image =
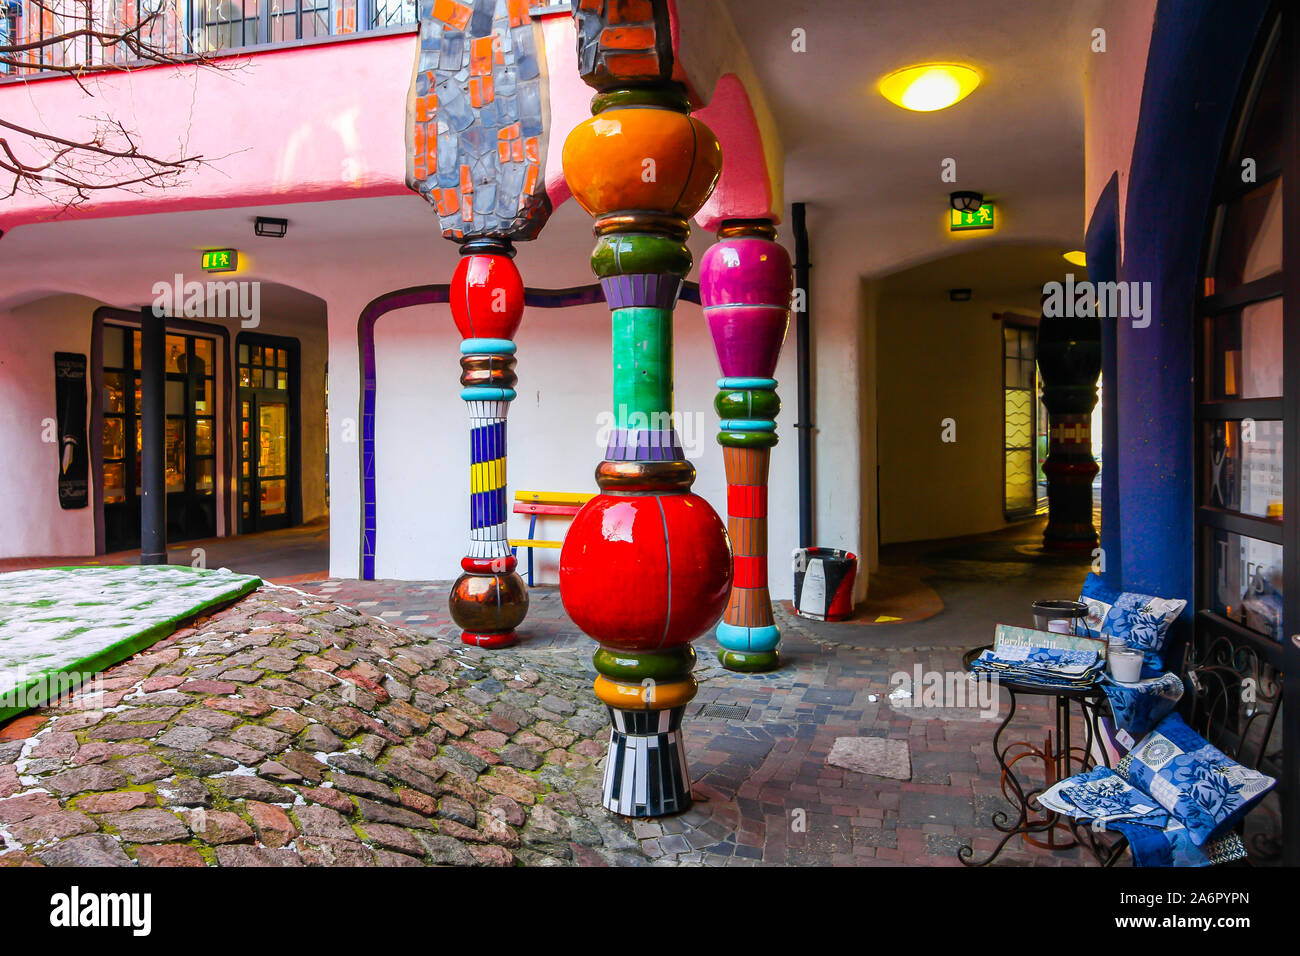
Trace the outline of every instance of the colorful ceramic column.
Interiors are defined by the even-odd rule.
[[[613,726],[604,779],[604,806],[626,816],[649,817],[682,811],[690,805],[691,792],[680,728],[686,704],[696,695],[691,642],[719,620],[730,586],[730,555],[723,523],[705,500],[689,492],[696,473],[685,457],[673,423],[673,309],[692,258],[686,246],[690,220],[708,198],[721,169],[721,149],[709,128],[692,117],[685,92],[671,81],[672,54],[666,2],[637,0],[585,0],[577,10],[580,74],[596,90],[590,118],[574,128],[563,148],[564,171],[574,197],[595,220],[597,242],[591,260],[612,312],[613,401],[616,425],[595,476],[601,492],[576,515],[560,554],[560,586],[563,605],[575,624],[602,645],[594,655],[596,696],[608,706]]]
[[[1098,536],[1094,523],[1092,483],[1100,469],[1092,455],[1091,418],[1097,399],[1097,383],[1101,367],[1100,322],[1094,317],[1041,317],[1037,333],[1037,361],[1042,380],[1042,401],[1048,412],[1048,456],[1042,467],[1047,482],[1049,515],[1043,538],[1045,550],[1090,551],[1097,546]]]
[[[789,254],[775,241],[776,227],[768,220],[730,221],[719,226],[718,242],[705,253],[700,269],[701,299],[722,372],[715,404],[721,419],[718,441],[722,445],[728,486],[728,529],[733,552],[733,581],[727,611],[717,629],[720,662],[729,669],[750,672],[770,670],[778,666],[779,629],[775,626],[767,583],[767,492],[770,450],[777,442],[774,420],[780,408],[774,373],[787,328],[793,283]]]
[[[529,602],[527,588],[516,571],[517,562],[507,543],[506,523],[509,512],[506,490],[506,421],[510,402],[516,397],[515,344],[512,340],[520,324],[524,307],[523,281],[513,261],[515,251],[509,239],[475,239],[462,245],[462,257],[453,276],[450,303],[453,317],[463,340],[461,346],[461,397],[466,403],[470,418],[471,524],[469,553],[461,561],[463,572],[450,593],[450,609],[464,643],[497,648],[515,642],[515,629],[525,617]]]
[[[437,209],[444,237],[461,244],[461,258],[450,283],[450,307],[461,337],[461,394],[470,414],[470,545],[450,597],[450,612],[466,643],[490,648],[511,644],[528,608],[528,594],[506,540],[506,417],[516,382],[513,338],[521,322],[525,299],[521,276],[513,261],[514,241],[535,239],[552,211],[544,181],[547,144],[543,35],[526,0],[420,0],[419,48],[408,103],[407,138],[408,154],[407,183]]]

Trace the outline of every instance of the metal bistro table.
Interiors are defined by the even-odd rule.
[[[974,861],[974,847],[969,844],[958,847],[958,859],[967,866],[986,866],[997,858],[1011,839],[1019,834],[1030,845],[1054,851],[1071,849],[1078,844],[1068,822],[1056,813],[1037,807],[1036,797],[1062,779],[1095,766],[1092,752],[1099,735],[1098,721],[1108,709],[1107,699],[1097,686],[1063,689],[1020,683],[999,677],[998,684],[1008,695],[1009,707],[993,738],[994,750],[1001,769],[1000,785],[1003,796],[1012,804],[1014,813],[998,810],[992,815],[991,824],[1004,837],[984,860]],[[1021,696],[1050,697],[1055,701],[1055,729],[1047,731],[1041,746],[1023,740],[1002,744],[1002,739],[1013,719]],[[1041,763],[1043,786],[1032,786],[1028,776],[1017,776],[1018,764],[1026,760],[1032,765]],[[1076,708],[1083,719],[1084,740],[1082,748],[1073,746],[1072,730],[1073,715]],[[973,660],[993,645],[983,645],[963,654],[963,665],[969,672]],[[1103,759],[1110,763],[1102,746]]]

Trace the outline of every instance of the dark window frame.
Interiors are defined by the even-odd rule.
[[[295,527],[302,524],[301,407],[301,342],[297,338],[240,331],[236,337],[234,345],[234,401],[232,430],[234,446],[235,521],[239,534],[282,527]],[[251,510],[248,519],[244,516],[243,504],[246,494],[252,504],[252,492],[249,486],[256,483],[244,478],[243,428],[245,399],[252,402],[255,396],[264,397],[282,391],[287,395],[289,410],[289,469],[287,477],[287,513],[285,522],[268,522],[274,527],[260,527]],[[251,349],[256,347],[284,350],[286,361],[283,365],[278,360],[273,368],[287,371],[287,390],[269,389],[263,386],[241,384],[241,370],[252,365],[243,360],[244,348]],[[252,426],[250,421],[250,442]]]
[[[1194,649],[1231,648],[1224,666],[1241,669],[1260,682],[1261,701],[1267,700],[1263,688],[1284,694],[1290,706],[1283,706],[1281,751],[1262,768],[1278,777],[1282,812],[1281,859],[1290,866],[1300,864],[1300,710],[1300,560],[1300,127],[1300,15],[1284,4],[1275,4],[1264,24],[1237,97],[1233,126],[1221,150],[1216,183],[1206,221],[1193,321],[1195,350]],[[1280,518],[1244,514],[1210,504],[1210,426],[1243,419],[1282,421],[1283,512]],[[1274,398],[1215,398],[1206,385],[1219,373],[1208,364],[1211,355],[1210,322],[1244,307],[1281,297],[1282,304],[1283,395]],[[1213,550],[1215,535],[1228,531],[1282,546],[1282,626],[1279,641],[1213,610]],[[1225,290],[1216,286],[1228,206],[1279,177],[1282,181],[1282,263],[1279,271]],[[1282,125],[1277,161],[1256,168],[1256,181],[1243,184],[1240,173],[1246,136],[1264,93],[1273,57],[1280,57]]]
[[[1004,519],[1009,522],[1019,521],[1034,517],[1040,513],[1040,504],[1038,495],[1040,460],[1038,445],[1039,439],[1039,404],[1041,400],[1041,393],[1038,385],[1036,333],[1037,321],[1034,317],[1010,313],[1001,313],[996,316],[999,322],[1001,357],[1003,443],[1001,452],[1003,465],[1002,508]],[[1006,347],[1006,331],[1009,327],[1029,334],[1030,344],[1034,351],[1033,364],[1034,385],[1027,391],[1031,391],[1031,433],[1029,447],[1008,445],[1006,415],[1006,393],[1011,390],[1024,391],[1023,387],[1008,385],[1006,370],[1008,357]],[[1031,473],[1034,492],[1034,504],[1027,508],[1009,509],[1006,492],[1008,476],[1007,452],[1029,450],[1031,458]],[[1017,360],[1023,362],[1023,357],[1017,356]]]

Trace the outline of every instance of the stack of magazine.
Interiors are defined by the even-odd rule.
[[[975,674],[995,675],[1000,679],[1028,685],[1071,689],[1091,686],[1102,677],[1105,667],[1105,643],[1091,638],[999,625],[994,646],[983,651],[970,665]]]

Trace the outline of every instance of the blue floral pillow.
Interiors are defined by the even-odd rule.
[[[1175,821],[1163,830],[1121,820],[1110,823],[1107,827],[1123,834],[1128,839],[1135,867],[1205,867],[1247,858],[1247,853],[1241,839],[1236,833],[1230,832],[1201,846],[1193,844],[1186,829]]]
[[[1131,784],[1147,793],[1185,827],[1193,844],[1199,846],[1232,828],[1277,783],[1274,779],[1242,765],[1223,754],[1188,727],[1179,715],[1169,715],[1122,759],[1115,771]]]
[[[1088,615],[1084,622],[1089,636],[1100,638],[1121,637],[1129,647],[1143,651],[1149,668],[1163,672],[1162,654],[1166,643],[1170,624],[1181,614],[1187,603],[1180,599],[1165,599],[1149,595],[1121,591],[1107,584],[1096,573],[1089,573],[1083,585],[1080,601],[1088,606]]]

